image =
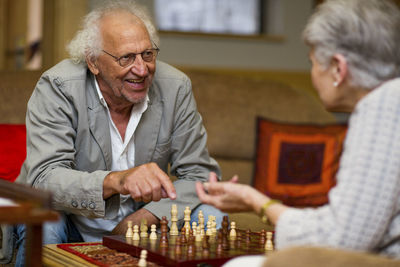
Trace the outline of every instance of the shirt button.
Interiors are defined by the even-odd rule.
[[[81,201],[81,206],[82,208],[86,208],[87,206],[87,204],[84,200],[82,203]]]
[[[61,84],[61,81],[58,79],[54,79],[54,83],[58,86],[62,85]]]
[[[90,210],[91,209],[95,209],[96,206],[94,202],[90,202],[89,205]]]
[[[72,200],[71,203],[72,207],[77,208],[78,206],[78,202],[74,200]]]

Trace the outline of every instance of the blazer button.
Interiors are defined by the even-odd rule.
[[[90,202],[89,205],[90,210],[91,209],[95,209],[96,206],[94,202]]]
[[[83,208],[87,208],[87,203],[84,201],[81,202],[81,207]]]
[[[77,208],[78,206],[78,202],[74,200],[73,201],[72,199],[71,204],[74,208]]]

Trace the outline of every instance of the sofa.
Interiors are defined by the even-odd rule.
[[[312,89],[308,73],[275,72],[203,69],[179,67],[191,78],[194,95],[208,135],[208,148],[211,155],[220,165],[222,172],[222,179],[227,180],[236,174],[240,177],[239,182],[252,185],[256,153],[256,123],[258,117],[263,117],[280,122],[307,124],[331,124],[337,122],[337,117],[333,114],[327,112]],[[22,71],[20,72],[0,72],[0,124],[24,124],[27,101],[41,73],[40,71]],[[272,226],[263,224],[256,214],[248,212],[249,213],[235,213],[229,214],[231,220],[236,222],[237,228],[258,231],[262,229],[273,230]]]

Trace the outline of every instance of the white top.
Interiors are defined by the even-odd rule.
[[[400,258],[400,240],[396,240],[400,235],[400,78],[385,83],[364,97],[357,105],[351,117],[337,176],[337,184],[329,193],[329,204],[315,209],[290,209],[283,213],[276,225],[276,248],[280,249],[296,245],[314,245],[341,248],[362,251],[376,251],[383,254]],[[393,240],[397,241],[389,244]]]
[[[129,169],[135,166],[135,154],[134,133],[142,115],[147,110],[149,98],[146,95],[146,100],[141,103],[136,104],[132,107],[131,114],[127,127],[124,140],[122,138],[112,119],[108,106],[101,92],[96,79],[94,79],[98,95],[102,104],[106,109],[107,107],[112,148],[112,160],[111,171],[117,171]],[[76,216],[74,222],[85,242],[94,242],[101,241],[103,236],[110,233],[123,218],[135,211],[135,207],[130,200],[130,195],[121,195],[120,200],[120,207],[117,217],[112,219],[92,218],[88,218],[81,216]]]

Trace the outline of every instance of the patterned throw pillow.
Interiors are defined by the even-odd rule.
[[[342,145],[346,135],[347,126],[343,124],[326,125],[294,124],[274,122],[264,118],[258,118],[257,127],[257,151],[254,177],[253,182],[254,187],[272,198],[277,199],[290,206],[319,206],[328,202],[327,194],[336,182],[335,176],[338,169],[339,161],[342,150]]]

